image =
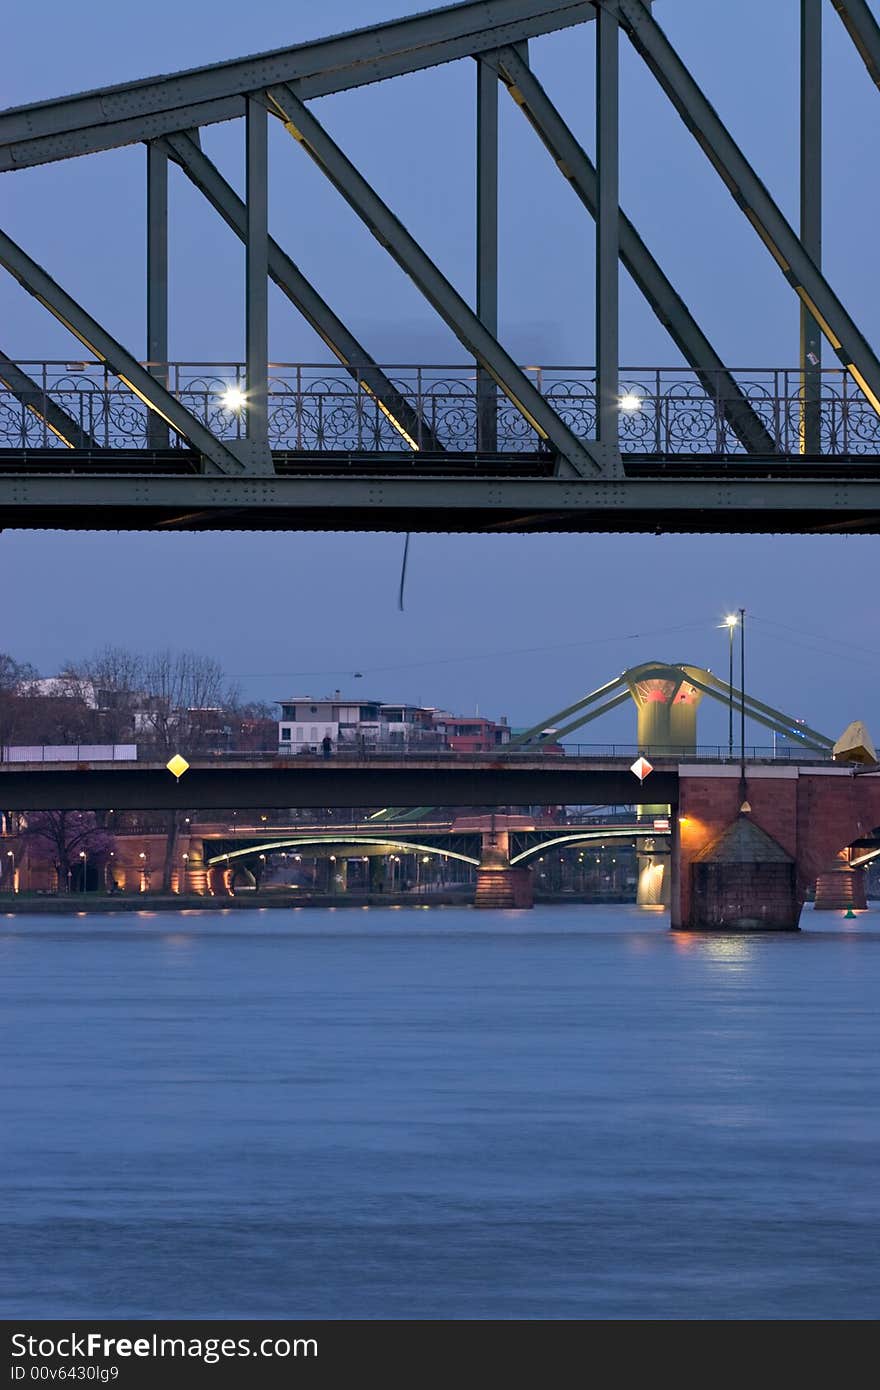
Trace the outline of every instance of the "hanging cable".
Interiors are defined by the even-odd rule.
[[[402,560],[398,599],[398,607],[401,612],[404,610],[404,592],[410,541],[410,533],[406,533]]]

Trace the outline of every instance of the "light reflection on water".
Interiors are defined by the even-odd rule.
[[[850,920],[806,912],[802,934],[719,936],[670,933],[661,915],[573,905],[501,914],[455,909],[144,912],[97,917],[5,917],[0,929],[3,1246],[0,1316],[659,1317],[871,1317],[877,1312],[880,1205],[875,1170],[880,1114],[875,1032],[880,982],[880,910]]]

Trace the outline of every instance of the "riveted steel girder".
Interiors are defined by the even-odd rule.
[[[268,272],[270,277],[354,378],[374,397],[404,440],[417,443],[419,448],[439,452],[440,446],[429,426],[410,405],[377,364],[367,350],[348,329],[278,243],[270,236],[268,244]],[[203,194],[243,243],[247,240],[247,206],[189,133],[177,132],[164,138],[161,144],[190,180]]]
[[[27,409],[44,422],[50,431],[72,449],[96,449],[100,447],[92,437],[49,396],[47,392],[20,367],[0,350],[0,383]]]
[[[304,99],[346,90],[454,60],[594,19],[593,5],[582,0],[473,0],[272,52],[0,111],[0,170],[21,168],[156,138],[177,131],[243,116],[246,95],[274,84],[293,82]]]
[[[875,85],[880,86],[880,25],[865,0],[830,0],[851,37]]]
[[[617,0],[620,20],[634,46],[686,124],[795,291],[813,315],[841,362],[876,410],[880,414],[880,362],[858,328],[809,255],[774,200],[710,104],[706,96],[642,0]]]
[[[594,443],[576,437],[423,250],[289,86],[270,88],[267,95],[293,137],[300,143],[381,244],[388,251],[480,365],[488,373],[541,438],[553,445],[562,461],[578,476],[588,476],[603,472],[609,477],[623,468],[608,448],[604,466]]]
[[[749,452],[773,454],[774,446],[772,438],[718,354],[628,217],[619,211],[619,242],[621,262],[680,351],[695,371],[710,399],[718,399],[726,421]],[[499,76],[589,213],[595,217],[597,206],[597,177],[595,167],[524,58],[517,50],[507,47],[494,56]]]
[[[41,303],[80,340],[99,361],[106,362],[139,399],[187,439],[200,454],[222,473],[240,473],[243,465],[155,378],[123,347],[5,233],[0,230],[0,262],[29,293]]]
[[[123,530],[173,529],[461,532],[484,533],[574,532],[880,534],[880,473],[876,460],[869,477],[819,477],[780,470],[776,477],[729,477],[710,472],[689,477],[674,473],[617,480],[358,476],[355,472],[333,477],[178,474],[174,476],[125,476],[102,469],[98,473],[13,474],[0,469],[0,527]],[[70,468],[72,454],[64,453],[63,467]]]

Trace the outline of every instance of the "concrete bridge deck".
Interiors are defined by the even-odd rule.
[[[240,759],[234,756],[193,762],[178,782],[162,763],[62,763],[0,764],[0,805],[11,810],[60,809],[244,809],[376,806],[624,805],[648,799],[661,804],[677,802],[678,761],[657,759],[644,793],[630,769],[631,757],[594,758],[519,754],[505,758],[492,754],[366,758],[316,757]]]

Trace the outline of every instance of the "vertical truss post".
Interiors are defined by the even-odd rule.
[[[496,69],[481,58],[477,58],[477,92],[476,287],[477,317],[496,339],[498,328],[498,78]],[[497,404],[495,383],[485,369],[477,366],[477,446],[480,451],[491,452],[497,451]]]
[[[800,240],[817,269],[821,269],[822,222],[822,0],[801,0],[800,93]],[[801,392],[802,396],[800,438],[801,453],[817,456],[821,449],[820,420],[821,374],[821,328],[807,305],[801,302],[800,314]]]
[[[265,460],[268,455],[268,279],[268,113],[265,106],[254,97],[248,97],[246,112],[246,193],[247,215],[246,270],[246,377],[245,410],[246,437],[252,456]]]
[[[807,305],[835,353],[876,413],[880,416],[880,360],[821,272],[721,120],[642,0],[616,0],[620,20],[632,43],[672,103],[800,299]]]
[[[147,354],[149,370],[163,386],[168,387],[168,206],[167,155],[164,150],[149,142],[147,148]],[[147,446],[152,449],[168,449],[169,434],[166,422],[151,410],[147,419]]]
[[[601,444],[613,448],[618,447],[619,275],[618,263],[619,253],[619,32],[616,8],[606,3],[596,4],[596,128],[597,162],[596,287],[597,438]]]

